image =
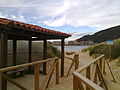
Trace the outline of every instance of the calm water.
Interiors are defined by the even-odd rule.
[[[81,49],[85,48],[89,46],[65,46],[65,50],[66,52],[77,51],[77,52],[83,50]],[[61,50],[61,46],[53,46],[59,49],[60,50]]]

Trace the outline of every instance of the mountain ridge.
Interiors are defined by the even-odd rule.
[[[120,25],[117,26],[108,28],[95,33],[91,35],[86,35],[78,39],[75,40],[79,42],[84,41],[93,41],[95,43],[99,43],[109,40],[113,40],[119,38],[120,38]]]

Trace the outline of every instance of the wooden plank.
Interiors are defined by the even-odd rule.
[[[74,58],[75,66],[75,70],[78,69],[79,65],[79,54],[75,54]]]
[[[75,77],[81,81],[92,89],[97,90],[105,90],[90,80],[86,78],[86,77],[79,73],[75,71],[73,74]]]
[[[96,62],[101,58],[105,56],[103,55],[101,55],[101,56],[88,63],[82,66],[78,69],[75,71],[80,72],[81,72],[91,65]]]
[[[55,61],[47,75],[42,83],[41,88],[40,90],[42,90],[46,89],[49,83],[54,69],[55,69],[57,62],[58,61]]]
[[[68,71],[67,76],[69,75],[70,71],[72,68],[74,64],[74,61],[72,61]]]
[[[73,74],[73,90],[78,90],[78,80]]]
[[[103,72],[103,68],[102,65],[103,67],[102,62],[103,62],[102,59],[103,61],[102,57],[99,61],[99,65],[101,72]]]
[[[78,81],[78,86],[79,90],[84,90],[84,88],[81,82],[82,81]]]
[[[16,69],[21,68],[27,67],[30,66],[41,63],[46,62],[53,60],[59,59],[57,57],[55,58],[51,58],[44,60],[33,62],[20,65],[13,66],[5,68],[1,68],[0,71],[1,72],[3,72]]]
[[[90,65],[86,70],[86,76],[88,79],[92,79],[89,77],[91,76],[90,73]],[[86,85],[86,90],[90,90],[91,89],[87,86]]]
[[[108,67],[112,76],[114,82],[116,82],[114,75],[110,66],[108,61],[106,60],[108,59],[105,59]]]
[[[98,63],[97,65],[96,68],[97,66],[97,71],[100,78],[101,78],[101,83],[102,81],[105,86],[106,90],[108,90],[108,88],[106,84],[102,73],[99,66],[98,67]]]
[[[106,74],[105,67],[105,56],[103,59],[103,74]]]
[[[95,67],[95,71],[94,78],[94,83],[98,84],[97,83],[97,74],[98,76],[97,71],[97,67]]]
[[[44,43],[43,46],[43,59],[44,61],[47,57],[47,40],[45,39],[43,43]],[[44,62],[43,65],[43,74],[46,75],[47,73],[46,66],[46,62]]]
[[[23,90],[29,90],[27,89],[23,86],[18,83],[7,76],[8,75],[2,74],[3,78],[7,80],[16,86]]]
[[[56,84],[59,84],[59,60],[57,60],[56,67]]]
[[[61,39],[61,77],[65,76],[64,75],[64,39]]]
[[[35,71],[34,69],[35,78],[34,76],[35,80],[35,84],[34,82],[35,90],[39,90],[40,89],[39,84],[40,86],[39,78],[40,72],[39,74],[40,68],[40,64],[36,64],[35,67]]]

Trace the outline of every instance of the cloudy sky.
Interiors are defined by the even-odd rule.
[[[46,28],[64,32],[72,34],[72,37],[71,37],[66,40],[73,40],[82,36],[95,33],[96,32],[102,30],[106,28],[115,26],[120,24],[120,0],[0,0],[0,17],[16,20],[27,23],[38,25]]]

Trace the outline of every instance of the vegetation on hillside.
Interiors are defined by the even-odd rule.
[[[82,49],[83,53],[84,52],[89,50],[89,54],[90,56],[94,54],[106,54],[104,55],[108,56],[109,48],[109,46],[105,43],[107,42],[102,42],[104,43],[101,43],[97,45],[91,46],[87,48]],[[113,59],[117,59],[116,58],[120,57],[120,39],[116,39],[118,40],[114,40],[114,45],[110,47],[112,47],[112,51],[111,56],[112,54],[111,58]]]
[[[120,38],[120,25],[118,26],[113,27],[103,30],[100,31],[95,33],[96,34],[90,35],[86,35],[76,40],[79,42],[82,41],[89,41],[89,40],[94,42],[95,43],[99,43],[109,40],[114,40]]]

